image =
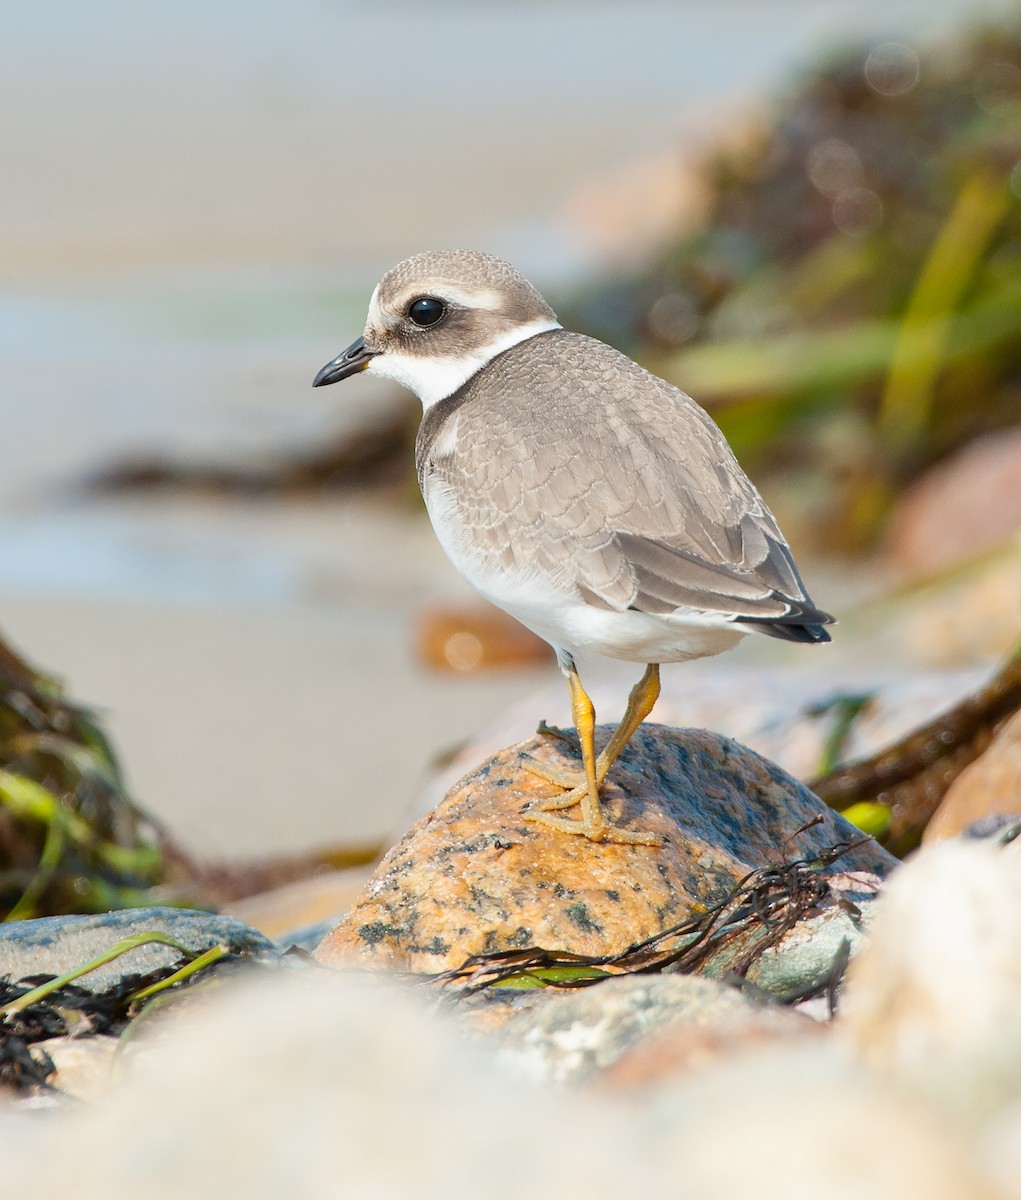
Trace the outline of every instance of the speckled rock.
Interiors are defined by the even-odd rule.
[[[926,844],[959,834],[969,826],[988,817],[1021,813],[1021,713],[1017,713],[1004,724],[984,753],[954,780],[922,837]]]
[[[75,915],[42,918],[0,925],[0,975],[16,980],[40,974],[60,975],[98,957],[123,938],[154,930],[169,935],[196,954],[222,943],[234,954],[257,958],[274,957],[280,952],[267,938],[238,920],[204,912],[157,907],[125,910],[91,916]],[[113,961],[77,979],[75,985],[94,991],[105,991],[125,975],[148,972],[177,963],[182,957],[175,948],[152,942],[130,950]]]
[[[981,685],[988,675],[988,666],[945,671],[907,672],[899,665],[894,671],[859,662],[834,667],[827,657],[826,666],[742,666],[714,659],[685,664],[682,669],[663,671],[661,694],[654,711],[657,723],[668,726],[708,728],[727,735],[768,758],[799,779],[810,780],[821,772],[827,746],[841,722],[840,698],[868,697],[847,729],[841,759],[867,758],[911,732]],[[533,735],[539,714],[556,724],[571,724],[567,691],[559,676],[498,715],[428,779],[397,832],[402,835],[413,821],[429,812],[461,778],[504,747]],[[586,673],[585,682],[598,714],[610,721],[622,714],[630,684],[617,665],[604,659]],[[864,639],[875,615],[862,622],[856,636]],[[841,629],[855,620],[841,615]],[[1011,608],[1016,632],[1017,599]],[[962,602],[957,596],[954,609],[960,614]],[[912,606],[912,620],[919,608],[917,598]],[[981,614],[980,624],[989,625],[987,614]]]
[[[573,766],[571,749],[563,740],[539,736],[502,752],[457,784],[433,813],[419,821],[384,858],[359,901],[316,951],[325,965],[358,964],[429,973],[460,965],[471,954],[532,946],[596,955],[616,952],[689,918],[694,905],[721,901],[751,869],[818,852],[859,834],[795,780],[739,743],[711,732],[643,726],[614,768],[605,798],[614,820],[660,833],[667,840],[659,847],[597,843],[523,819],[530,799],[548,794],[551,786],[524,768],[525,755]],[[871,841],[840,860],[841,869],[885,873],[895,861]],[[795,832],[820,815],[821,823],[795,837]]]
[[[537,1084],[568,1084],[596,1078],[613,1067],[612,1080],[630,1085],[680,1076],[698,1059],[698,1047],[712,1047],[718,1055],[724,1043],[732,1053],[771,1034],[777,1037],[811,1036],[821,1028],[817,1023],[788,1009],[757,1004],[734,987],[696,976],[667,975],[621,976],[578,990],[546,989],[536,1003],[531,992],[525,1005],[495,997],[495,1006],[506,1005],[506,1017],[493,1038],[499,1059],[518,1076]],[[481,1027],[491,1034],[494,997],[480,1011]],[[651,1045],[659,1048],[651,1055],[645,1052]]]

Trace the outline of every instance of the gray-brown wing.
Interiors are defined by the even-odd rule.
[[[506,567],[549,572],[593,603],[610,609],[668,613],[680,608],[726,613],[754,621],[797,623],[829,620],[811,604],[777,524],[708,415],[686,395],[598,341],[557,330],[509,350],[424,421],[419,443],[420,468],[448,482],[463,518],[487,556]]]

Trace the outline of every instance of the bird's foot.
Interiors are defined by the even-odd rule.
[[[573,798],[555,797],[548,805],[552,809],[566,808],[580,801],[581,795],[587,791],[587,780],[584,770],[574,767],[563,767],[541,761],[526,755],[521,763],[525,770],[573,794]],[[612,757],[604,751],[595,760],[595,776],[597,784],[601,785],[617,756]],[[547,807],[546,801],[538,801],[537,804]]]
[[[525,814],[526,818],[565,832],[584,836],[593,841],[629,844],[661,845],[664,839],[656,834],[624,829],[607,822],[597,797],[595,805],[587,804],[589,797],[589,786],[583,771],[560,768],[528,758],[523,764],[525,769],[565,790],[561,794],[533,800]],[[581,805],[583,816],[581,821],[553,815],[576,805]],[[597,759],[597,786],[601,784],[611,764]],[[585,811],[595,807],[599,817],[592,818]]]
[[[545,811],[537,811],[538,807],[546,808],[546,802],[538,801],[525,814],[526,818],[544,824],[560,831],[583,836],[594,842],[659,846],[663,844],[664,838],[658,834],[621,828],[602,820],[595,822],[577,820],[551,815]]]
[[[556,780],[550,780],[566,790],[560,794],[534,799],[530,807],[531,811],[539,811],[554,812],[568,809],[581,802],[587,793],[587,784],[583,781],[580,785],[572,787],[567,783]]]
[[[531,757],[525,757],[522,764],[525,770],[571,793],[585,792],[587,788],[586,777],[583,771],[576,768],[562,767],[541,762]],[[567,801],[562,797],[556,797],[552,808],[569,807],[581,798],[577,796]]]

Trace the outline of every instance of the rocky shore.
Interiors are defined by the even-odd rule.
[[[362,879],[353,903],[337,918],[269,938],[235,918],[160,907],[0,925],[0,1126],[8,1185],[19,1192],[97,1196],[121,1189],[156,1195],[336,1196],[476,1195],[519,1196],[523,1187],[560,1195],[787,1196],[801,1178],[826,1195],[1008,1200],[1020,1194],[1016,1162],[1021,1127],[1021,975],[1018,971],[1020,821],[990,806],[978,825],[923,848],[902,865],[775,764],[721,734],[648,725],[624,755],[608,795],[616,815],[662,833],[663,847],[594,844],[529,822],[524,810],[545,785],[522,765],[528,756],[571,761],[572,738],[542,734],[500,752],[463,778]],[[1009,722],[969,773],[986,796],[1016,755],[1016,722]]]

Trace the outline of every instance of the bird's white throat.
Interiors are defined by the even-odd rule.
[[[521,342],[542,333],[561,328],[555,320],[541,319],[516,326],[489,342],[468,353],[455,356],[415,355],[387,351],[371,359],[366,371],[377,377],[391,379],[417,394],[425,410],[454,393],[498,355]]]

